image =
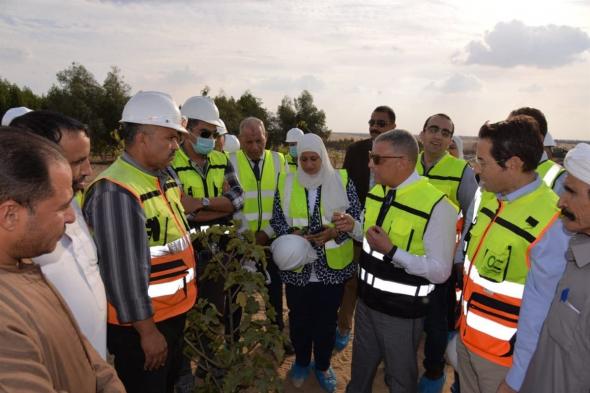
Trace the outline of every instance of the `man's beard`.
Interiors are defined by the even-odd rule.
[[[74,179],[72,185],[73,191],[75,195],[77,192],[84,191],[84,182],[86,177],[84,176],[77,179]]]

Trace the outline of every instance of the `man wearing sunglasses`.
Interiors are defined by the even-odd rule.
[[[417,173],[415,168],[418,156],[418,145],[415,138],[405,130],[394,130],[379,135],[375,141],[373,151],[369,153],[369,166],[374,173],[376,186],[367,194],[362,234],[353,225],[352,217],[345,216],[334,221],[338,230],[351,233],[355,238],[363,241],[358,280],[359,297],[355,317],[355,334],[351,370],[351,379],[346,391],[350,393],[360,393],[371,392],[376,369],[382,360],[385,364],[385,381],[390,392],[416,392],[418,379],[417,350],[422,330],[424,318],[427,313],[435,283],[444,282],[450,275],[455,239],[454,229],[458,210],[445,195]]]
[[[537,123],[530,116],[517,115],[505,121],[484,124],[479,131],[476,156],[472,163],[485,192],[475,197],[474,206],[475,218],[464,235],[464,278],[457,350],[461,391],[479,393],[516,392],[520,388],[559,279],[565,267],[569,237],[559,219],[558,197],[542,180],[535,171],[543,152],[542,138]]]
[[[388,106],[379,106],[374,109],[368,122],[369,128],[370,138],[355,142],[348,147],[344,158],[343,169],[347,170],[349,177],[352,181],[356,189],[360,203],[364,206],[366,196],[369,190],[375,183],[372,173],[367,165],[369,157],[369,152],[372,148],[373,142],[376,137],[382,133],[396,128],[396,115],[392,108]],[[340,351],[344,349],[350,340],[350,332],[352,328],[352,320],[357,298],[357,279],[355,275],[346,282],[343,297],[338,316],[338,324],[336,335],[335,350]],[[360,244],[355,243],[355,261],[358,260],[358,256],[360,252]]]
[[[418,174],[429,179],[430,183],[445,194],[459,208],[464,218],[478,186],[473,170],[466,161],[452,156],[448,151],[454,131],[454,124],[448,115],[441,113],[432,115],[426,119],[420,137],[424,150],[420,153],[416,167]],[[444,355],[447,344],[447,339],[449,327],[449,315],[453,315],[455,291],[453,275],[446,282],[437,285],[432,297],[432,305],[426,318],[424,329],[426,333],[426,338],[424,350],[425,357],[424,362],[425,372],[419,383],[419,393],[441,393],[445,380],[444,368],[445,364]],[[461,265],[456,265],[460,274]]]
[[[186,128],[189,133],[177,151],[171,166],[182,185],[184,195],[182,201],[189,218],[189,223],[193,228],[205,230],[211,225],[217,223],[228,223],[234,212],[239,211],[243,206],[243,192],[232,165],[226,155],[214,149],[219,128],[226,128],[219,117],[219,112],[213,100],[206,96],[195,96],[188,99],[181,108],[181,114],[188,119]]]

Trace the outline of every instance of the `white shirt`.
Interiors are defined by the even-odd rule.
[[[76,215],[76,219],[74,223],[66,225],[66,230],[53,252],[33,259],[35,263],[39,265],[46,278],[55,286],[70,308],[82,332],[101,356],[105,359],[107,355],[106,342],[106,330],[107,304],[104,286],[100,275],[96,248],[80,209],[76,202],[72,201],[72,206]]]

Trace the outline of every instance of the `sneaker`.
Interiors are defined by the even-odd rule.
[[[418,393],[441,393],[445,383],[446,377],[444,374],[439,378],[435,380],[428,378],[424,375],[420,378],[418,386]]]
[[[335,340],[334,349],[337,353],[338,352],[342,351],[347,345],[350,340],[350,330],[349,332],[345,334],[341,334],[338,328],[336,328]]]
[[[299,388],[302,386],[309,375],[311,367],[310,365],[305,367],[301,366],[294,362],[289,372],[289,376],[293,385],[297,388]]]
[[[337,379],[332,367],[330,367],[325,371],[321,371],[314,368],[315,375],[318,381],[320,386],[327,392],[332,393],[336,391]]]

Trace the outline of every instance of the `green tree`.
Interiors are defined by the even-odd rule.
[[[214,98],[215,103],[219,110],[221,119],[223,120],[229,133],[234,134],[238,134],[239,130],[239,125],[243,117],[240,106],[238,105],[236,100],[232,97],[227,97],[222,91],[219,95]]]
[[[286,96],[283,99],[277,109],[278,125],[281,135],[280,140],[283,141],[286,133],[290,128],[297,127],[301,129],[306,133],[314,133],[320,136],[322,139],[327,140],[331,132],[326,125],[326,116],[324,111],[317,108],[313,101],[313,97],[309,91],[304,90],[299,97],[292,100]]]
[[[25,86],[21,88],[5,79],[0,78],[0,118],[9,109],[15,107],[24,106],[33,109],[39,109],[43,107],[44,103],[44,99],[42,96],[38,96],[33,93],[31,89]]]

